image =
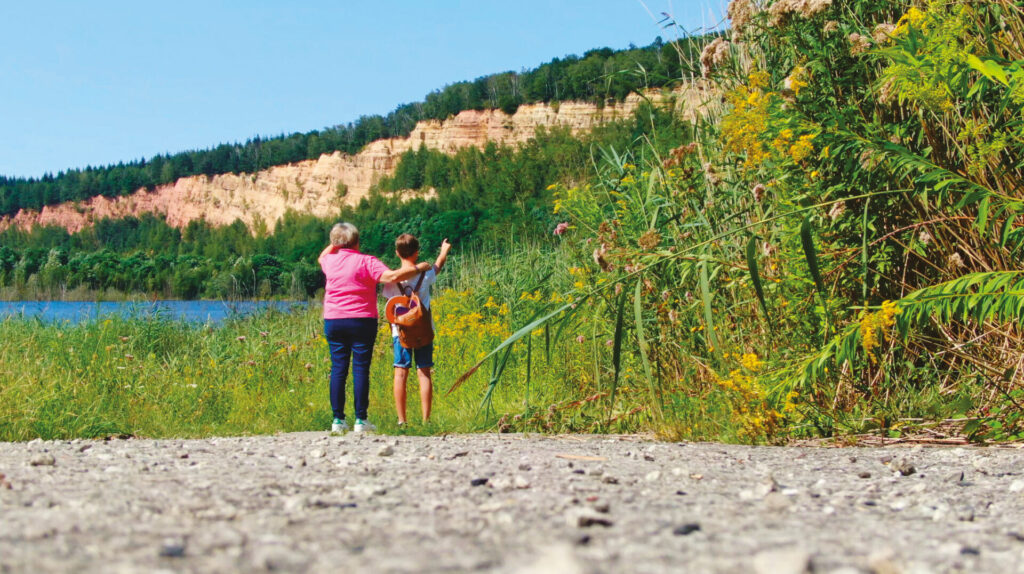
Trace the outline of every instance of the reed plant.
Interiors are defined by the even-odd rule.
[[[898,436],[911,423],[959,422],[957,431],[979,440],[1016,438],[1024,431],[1019,324],[1024,320],[1020,175],[1023,69],[1024,11],[1012,2],[861,0],[841,3],[732,0],[729,7],[733,28],[707,45],[691,72],[709,95],[684,144],[666,154],[642,141],[628,149],[603,149],[596,153],[593,181],[555,185],[555,213],[564,217],[565,247],[579,281],[557,301],[523,314],[523,326],[485,357],[499,374],[509,352],[539,330],[571,333],[577,324],[608,337],[608,349],[594,353],[590,392],[604,393],[610,413],[633,412],[667,436],[693,437],[693,413],[728,412],[728,423],[716,425],[716,437],[756,442],[877,430]],[[620,385],[646,392],[641,399],[623,397]],[[465,385],[482,364],[459,379]]]

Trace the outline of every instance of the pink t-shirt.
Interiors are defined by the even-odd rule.
[[[335,253],[322,255],[319,260],[322,269],[326,277],[326,284],[323,308],[324,319],[361,318],[378,318],[376,286],[382,274],[390,269],[375,257],[349,249],[340,249]]]

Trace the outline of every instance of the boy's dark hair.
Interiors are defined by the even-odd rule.
[[[395,243],[395,248],[400,257],[407,259],[413,256],[419,251],[420,247],[418,239],[414,236],[406,233],[397,237]]]

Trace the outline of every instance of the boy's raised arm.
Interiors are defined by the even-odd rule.
[[[434,269],[438,272],[442,269],[447,259],[448,253],[452,246],[446,237],[442,243],[439,254],[434,264]]]

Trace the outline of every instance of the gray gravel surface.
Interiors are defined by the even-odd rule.
[[[295,572],[642,572],[777,573],[1024,572],[1024,451],[1015,449],[915,448],[862,449],[765,447],[650,442],[637,437],[554,437],[507,435],[400,437],[298,433],[274,436],[185,440],[35,441],[0,445],[0,572],[235,572],[272,571]]]

